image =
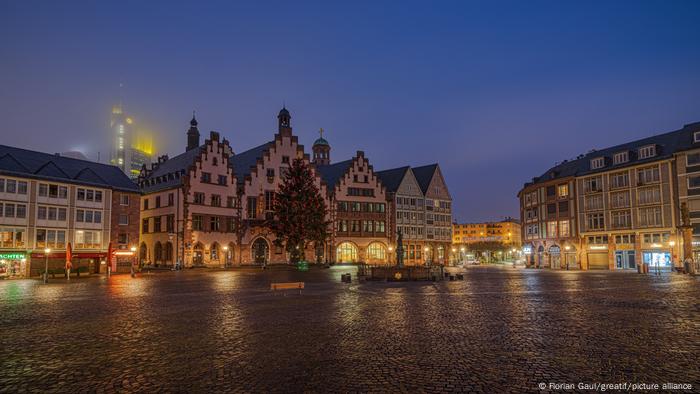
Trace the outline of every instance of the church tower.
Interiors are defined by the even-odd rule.
[[[195,115],[193,112],[193,117],[190,123],[190,127],[187,133],[187,144],[186,151],[194,149],[200,146],[200,136],[199,131],[197,127],[198,123],[195,117]]]
[[[324,130],[321,128],[319,132],[320,136],[314,143],[312,147],[313,155],[313,163],[317,166],[330,165],[330,152],[331,148],[327,140],[323,139],[323,134]]]
[[[288,110],[284,106],[280,111],[278,115],[278,131],[280,135],[285,136],[291,137],[292,133],[292,129],[290,121],[291,120],[291,116]]]

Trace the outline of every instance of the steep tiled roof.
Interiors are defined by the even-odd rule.
[[[332,191],[336,184],[352,165],[353,161],[354,160],[350,159],[330,165],[316,166],[317,171],[321,177],[326,183],[329,191]]]
[[[2,145],[0,145],[0,173],[6,175],[85,185],[89,186],[110,188],[127,191],[138,192],[138,187],[116,166],[34,151]]]
[[[602,149],[589,152],[573,160],[566,160],[549,169],[543,174],[532,181],[536,183],[540,183],[555,179],[573,176],[580,176],[635,165],[651,162],[670,157],[677,152],[700,147],[700,143],[694,143],[694,133],[700,130],[700,122],[686,125],[681,129]],[[638,157],[639,148],[654,145],[656,149],[656,156],[642,159]],[[628,152],[629,161],[622,163],[614,164],[612,159],[615,153]],[[597,158],[604,158],[605,165],[601,168],[595,169],[591,168],[591,160]]]
[[[272,142],[266,142],[266,143],[243,152],[233,155],[230,159],[229,164],[232,168],[239,184],[242,184],[247,176],[251,173],[251,169],[256,166],[258,158],[262,158],[265,150],[267,149]]]
[[[380,171],[375,173],[377,175],[388,192],[396,192],[404,178],[406,173],[411,167],[407,166],[397,168]]]
[[[423,193],[427,193],[429,186],[434,174],[438,168],[438,164],[437,163],[418,167],[412,167],[412,170],[417,181]]]
[[[159,164],[144,180],[142,184],[142,191],[145,193],[150,193],[178,186],[181,184],[181,176],[185,174],[188,168],[193,165],[196,158],[204,146],[204,144],[198,148],[189,150],[181,154],[167,160]]]

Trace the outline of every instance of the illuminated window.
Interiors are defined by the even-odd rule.
[[[368,246],[367,253],[369,260],[380,260],[384,261],[386,258],[386,249],[381,243],[373,242]]]
[[[343,242],[338,246],[337,251],[337,260],[340,262],[355,262],[358,260],[357,255],[358,255],[357,248],[354,244],[347,242]]]
[[[563,184],[558,186],[558,196],[563,198],[568,196],[568,184]]]

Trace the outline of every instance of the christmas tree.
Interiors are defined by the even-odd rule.
[[[312,242],[319,244],[326,240],[329,223],[326,219],[327,213],[327,207],[318,187],[314,184],[315,178],[311,169],[303,159],[295,159],[282,178],[282,182],[275,196],[273,205],[274,219],[268,224],[276,238],[275,243],[280,246],[284,245],[286,249],[290,254],[291,262],[296,264],[302,257],[306,244]]]

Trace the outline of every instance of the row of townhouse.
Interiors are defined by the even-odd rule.
[[[561,269],[637,270],[640,264],[647,263],[654,269],[669,270],[690,258],[697,260],[700,255],[700,123],[693,123],[674,131],[600,150],[596,150],[556,165],[526,184],[519,193],[522,230],[523,250],[531,266]]]
[[[141,235],[138,251],[138,259],[145,264],[171,265],[180,261],[186,266],[224,266],[243,264],[283,263],[290,260],[284,248],[275,243],[275,238],[267,224],[273,218],[273,201],[286,169],[294,159],[299,158],[311,164],[317,187],[326,200],[331,227],[327,241],[320,245],[308,244],[304,252],[308,261],[391,263],[394,259],[398,231],[403,233],[407,263],[422,264],[426,262],[445,263],[451,239],[451,198],[438,164],[376,172],[363,152],[359,151],[351,159],[331,164],[329,143],[321,136],[313,145],[313,159],[308,155],[292,131],[290,112],[284,107],[278,114],[278,130],[271,141],[236,154],[227,140],[214,131],[201,145],[197,120],[193,116],[187,135],[187,146],[185,152],[172,158],[162,156],[148,168],[144,167],[138,181],[142,193],[141,212]]]
[[[135,257],[131,251],[131,245],[137,245],[139,234],[138,227],[140,194],[137,186],[117,167],[66,157],[0,145],[0,277],[26,277],[39,275],[47,269],[53,270],[65,267],[67,250],[71,249],[73,270],[91,273],[104,272],[110,263],[113,270],[128,270]],[[111,246],[113,259],[107,258]]]

